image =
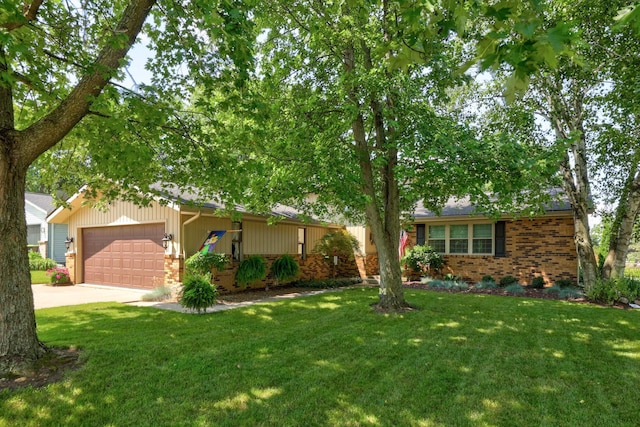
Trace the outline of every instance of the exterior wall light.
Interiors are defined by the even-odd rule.
[[[171,234],[164,233],[162,240],[162,245],[164,249],[167,249],[169,242],[173,240],[173,235]]]
[[[66,237],[65,241],[64,241],[67,251],[69,251],[72,244],[73,244],[74,238],[72,237]]]

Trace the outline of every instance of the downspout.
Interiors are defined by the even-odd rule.
[[[198,211],[196,215],[193,217],[182,223],[181,238],[181,244],[183,260],[184,258],[186,261],[185,241],[185,226],[197,220],[201,215],[201,211]]]

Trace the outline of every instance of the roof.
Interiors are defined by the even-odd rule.
[[[476,206],[472,204],[468,196],[463,198],[457,198],[453,197],[448,200],[442,208],[440,215],[424,207],[422,200],[418,202],[414,214],[414,219],[421,219],[441,217],[456,217],[465,216],[482,215],[482,212],[476,210]],[[559,189],[555,189],[548,192],[552,199],[550,202],[543,205],[544,210],[548,213],[557,212],[566,212],[572,210],[571,204],[564,194]]]
[[[228,208],[222,203],[213,199],[207,199],[203,200],[196,192],[188,190],[187,191],[181,190],[176,186],[163,186],[161,190],[158,189],[163,198],[183,205],[194,204],[200,207],[218,210],[224,210]],[[284,219],[301,220],[302,212],[292,207],[278,204],[270,211],[257,213],[246,209],[245,206],[236,204],[230,210],[241,213],[254,214],[269,216],[279,217]]]
[[[264,216],[270,216],[286,220],[303,221],[309,217],[305,217],[301,212],[292,207],[283,205],[277,205],[268,212],[259,212],[251,211],[240,205],[234,205],[232,209],[227,209],[225,205],[213,199],[205,200],[195,192],[190,190],[182,191],[175,185],[165,185],[163,186],[154,186],[154,188],[160,195],[160,197],[153,197],[158,201],[163,202],[173,209],[180,209],[185,206],[192,206],[196,209],[203,208],[217,210],[228,210],[245,214]],[[70,208],[60,207],[46,217],[48,221],[58,223],[64,223],[72,213],[72,209],[77,209],[83,206],[84,196],[87,186],[83,186],[77,193],[67,200],[67,204]],[[321,222],[313,219],[310,222]]]
[[[56,207],[53,203],[53,197],[48,194],[29,192],[25,192],[25,202],[28,202],[40,210],[46,215],[54,211]]]

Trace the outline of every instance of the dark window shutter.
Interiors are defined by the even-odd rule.
[[[495,225],[495,257],[506,257],[506,221],[498,221]]]
[[[424,245],[425,243],[425,233],[426,229],[425,224],[417,224],[416,227],[416,244],[419,245]]]

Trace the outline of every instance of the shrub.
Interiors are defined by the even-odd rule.
[[[459,280],[448,282],[451,284],[449,289],[457,290],[460,291],[464,291],[469,289],[469,285],[465,282],[460,280]]]
[[[216,287],[210,283],[208,276],[191,275],[185,278],[179,302],[184,307],[189,309],[198,311],[198,313],[205,311],[207,307],[213,306],[216,302],[218,293]]]
[[[496,283],[496,282],[495,278],[491,275],[484,275],[481,280],[481,282],[491,282]]]
[[[299,268],[298,264],[292,256],[285,254],[273,261],[270,268],[270,272],[272,276],[276,279],[276,284],[290,280],[296,277],[299,272]]]
[[[483,277],[483,281],[476,283],[475,286],[476,289],[494,289],[498,288],[498,285],[493,280],[489,281],[485,281]]]
[[[504,289],[508,294],[513,295],[521,295],[525,293],[525,290],[523,286],[517,283],[512,283],[504,288]]]
[[[568,279],[559,279],[554,282],[554,285],[559,287],[562,288],[570,287],[574,287],[575,283]]]
[[[152,291],[143,295],[142,298],[143,301],[164,301],[170,299],[172,295],[172,291],[171,287],[166,286],[162,285],[162,286],[155,287]]]
[[[50,277],[50,284],[66,284],[70,283],[69,272],[67,268],[63,267],[54,267],[46,271],[48,272],[45,274]]]
[[[354,253],[358,253],[360,249],[358,240],[351,234],[345,231],[337,231],[325,234],[321,239],[317,241],[312,252],[321,254],[327,262],[331,262],[334,255],[345,257],[351,260],[354,256]]]
[[[436,279],[429,282],[428,286],[430,287],[442,289],[446,289],[447,288],[447,284],[444,281]]]
[[[236,280],[239,285],[244,288],[249,284],[263,279],[266,275],[266,267],[267,263],[264,257],[257,255],[253,255],[242,261],[239,266],[236,275]]]
[[[617,298],[617,293],[615,287],[615,280],[609,279],[598,279],[593,286],[585,291],[585,295],[590,301],[600,303],[608,304],[612,304],[616,302]]]
[[[514,284],[518,284],[518,279],[513,276],[509,275],[508,275],[501,278],[499,283],[500,287],[507,287]]]
[[[44,271],[52,269],[57,265],[56,261],[48,258],[43,258],[39,252],[29,251],[29,269],[32,270]]]
[[[533,278],[531,283],[530,287],[534,289],[543,289],[545,285],[545,281],[543,277],[539,276]]]
[[[185,268],[187,275],[196,275],[205,276],[210,275],[214,268],[219,271],[223,270],[228,260],[225,254],[214,253],[212,252],[202,253],[198,252],[190,257],[185,262]]]
[[[417,245],[407,250],[406,255],[402,258],[401,262],[406,265],[414,272],[421,273],[422,276],[427,275],[432,271],[436,272],[442,269],[444,265],[443,257],[430,246],[425,246]]]
[[[585,296],[591,301],[600,303],[611,304],[620,301],[627,303],[627,302],[637,300],[640,296],[640,281],[635,279],[622,277],[623,278],[609,279],[603,279],[597,280],[594,286],[585,292]]]
[[[572,286],[570,287],[561,287],[554,284],[553,286],[544,290],[545,293],[556,294],[559,299],[580,298],[584,296],[582,292],[578,289]]]

